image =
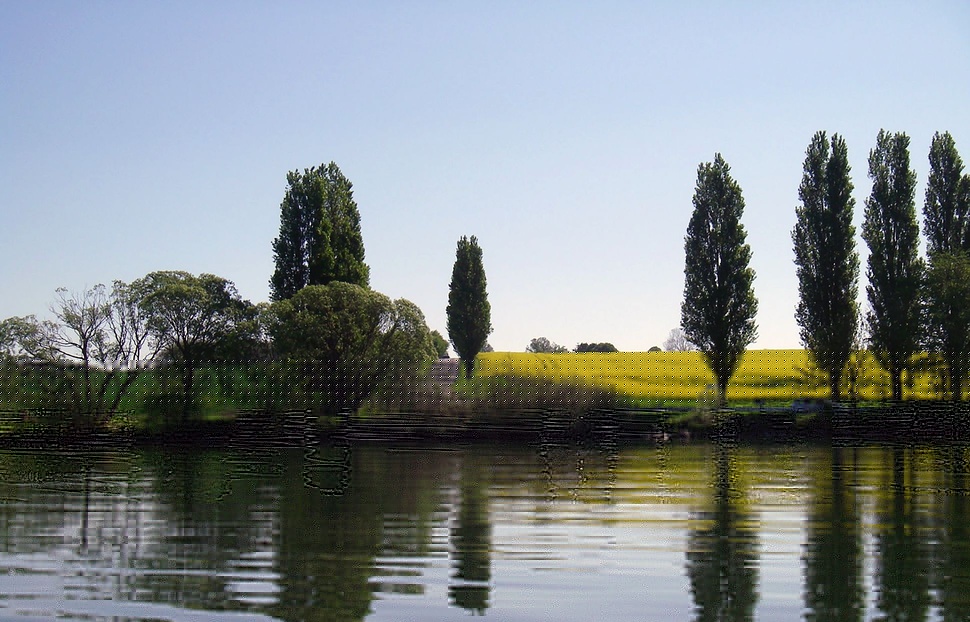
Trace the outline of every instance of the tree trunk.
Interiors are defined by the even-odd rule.
[[[838,402],[841,401],[840,385],[841,377],[841,370],[829,370],[830,399],[834,402]]]
[[[902,368],[891,368],[891,381],[892,397],[893,401],[902,401]]]
[[[183,424],[188,422],[190,409],[192,398],[194,375],[194,365],[187,359],[184,363],[185,367],[183,371],[183,383],[184,393],[183,397],[182,420]]]

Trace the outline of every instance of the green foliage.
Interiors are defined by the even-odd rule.
[[[246,337],[246,331],[255,327],[257,314],[252,304],[241,299],[233,283],[223,278],[209,274],[194,275],[180,271],[157,271],[132,284],[141,293],[139,306],[146,319],[148,330],[169,361],[181,371],[182,393],[181,413],[183,421],[188,418],[195,402],[194,384],[196,371],[201,364],[226,358],[244,350],[246,341],[257,341],[258,337]]]
[[[448,351],[449,345],[448,341],[443,337],[439,331],[433,330],[431,334],[432,341],[439,358],[447,358],[449,355]]]
[[[576,353],[599,352],[603,353],[618,352],[617,348],[613,344],[608,342],[590,343],[583,342],[578,344],[574,350]]]
[[[413,303],[403,299],[392,301],[382,294],[353,284],[335,281],[327,285],[313,285],[303,288],[291,298],[274,303],[272,309],[273,320],[269,328],[277,352],[286,367],[289,384],[302,394],[306,406],[320,409],[329,414],[353,412],[376,391],[383,389],[393,390],[394,384],[414,377],[424,370],[437,353],[423,314]]]
[[[753,290],[754,272],[749,266],[752,251],[746,243],[746,233],[740,221],[744,207],[741,188],[730,175],[730,167],[718,153],[713,162],[699,165],[693,202],[694,208],[685,239],[685,286],[680,321],[686,338],[698,347],[716,377],[720,396],[726,395],[726,387],[748,345],[753,342],[757,334],[755,320],[757,305]]]
[[[851,195],[853,188],[849,175],[849,167],[845,142],[839,135],[833,135],[831,147],[824,131],[820,131],[814,136],[806,154],[803,177],[799,189],[800,204],[796,209],[797,222],[792,233],[800,296],[796,312],[802,342],[811,355],[815,366],[827,374],[832,398],[840,400],[840,380],[852,350],[858,324],[857,282],[859,271],[859,261],[854,242],[855,231],[852,220],[855,203]]]
[[[927,240],[927,252],[931,256],[939,252],[953,252],[959,250],[970,250],[970,180],[970,176],[963,175],[964,166],[951,135],[947,132],[943,134],[936,133],[932,140],[929,155],[930,168],[927,183],[924,205],[924,230]]]
[[[294,170],[287,174],[288,187],[281,206],[281,220],[279,236],[273,242],[275,270],[271,280],[271,299],[276,300],[288,299],[306,285],[325,285],[333,281],[341,281],[367,287],[369,282],[369,268],[364,262],[364,247],[361,233],[359,212],[353,197],[352,184],[341,172],[334,162],[327,165],[306,169],[302,174]]]
[[[526,349],[526,352],[537,353],[564,353],[568,351],[565,347],[559,345],[545,337],[532,338]]]
[[[890,134],[882,130],[878,134],[876,147],[869,154],[869,175],[872,180],[872,191],[866,203],[862,235],[870,250],[867,273],[868,281],[867,292],[871,310],[867,315],[870,343],[881,364],[890,374],[893,400],[902,399],[902,372],[918,349],[922,327],[920,291],[924,274],[924,261],[918,256],[919,234],[914,203],[916,177],[909,164],[909,137],[903,133]]]
[[[930,350],[940,353],[946,366],[946,375],[949,382],[949,392],[953,400],[960,400],[962,396],[962,381],[970,369],[970,255],[964,251],[938,252],[931,256],[926,282],[927,314],[928,325],[927,344]]]
[[[451,279],[447,312],[447,328],[451,342],[461,359],[461,363],[468,377],[472,374],[475,357],[481,352],[486,345],[488,336],[492,331],[490,319],[490,306],[487,298],[485,274],[482,257],[482,251],[475,236],[470,237],[462,236],[457,245],[456,258]]]

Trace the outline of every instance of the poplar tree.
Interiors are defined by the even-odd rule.
[[[919,347],[922,325],[921,290],[925,264],[918,255],[919,233],[914,204],[916,174],[910,169],[909,138],[904,132],[891,134],[882,130],[878,133],[876,146],[869,154],[869,176],[872,181],[871,195],[866,201],[862,236],[870,250],[867,271],[868,282],[867,293],[871,309],[867,315],[870,343],[876,357],[890,375],[893,400],[902,400],[902,373]]]
[[[490,317],[490,305],[487,298],[485,273],[483,265],[482,251],[475,236],[470,237],[462,236],[457,245],[456,258],[451,279],[447,311],[447,328],[450,340],[461,360],[461,364],[468,377],[473,373],[475,357],[485,348],[488,335],[492,332]]]
[[[924,202],[924,230],[927,240],[929,263],[926,285],[928,331],[927,346],[942,356],[948,382],[948,389],[953,401],[962,399],[962,384],[970,365],[970,264],[970,177],[963,174],[964,165],[951,135],[947,132],[934,134],[928,158],[930,166]]]
[[[815,366],[828,375],[832,400],[838,401],[840,397],[840,380],[852,351],[858,323],[857,283],[859,272],[859,261],[854,242],[855,229],[852,224],[854,203],[845,140],[837,134],[833,135],[831,146],[824,131],[818,131],[807,149],[799,192],[801,204],[795,208],[797,219],[792,234],[800,297],[795,316],[800,328],[801,341],[808,351]]]
[[[954,139],[948,131],[942,135],[937,132],[933,137],[929,153],[929,162],[930,166],[924,204],[924,233],[927,239],[927,251],[930,256],[940,252],[951,252],[970,249],[970,222],[967,217],[970,206],[970,177],[963,175],[964,164],[956,148]]]
[[[288,187],[281,205],[280,233],[273,243],[276,268],[271,279],[271,299],[276,300],[288,299],[306,285],[326,285],[333,281],[346,282],[367,288],[369,283],[369,268],[364,262],[364,249],[361,232],[359,211],[353,197],[352,184],[341,172],[334,162],[327,165],[305,169],[303,173],[292,171],[287,174]]]
[[[694,208],[685,239],[685,286],[681,314],[682,328],[688,340],[700,350],[715,376],[722,402],[726,399],[726,388],[746,349],[758,336],[755,321],[758,306],[753,291],[754,271],[750,267],[751,250],[746,241],[746,233],[740,221],[744,207],[741,188],[731,176],[729,166],[720,154],[716,154],[714,162],[701,164],[698,168],[697,181],[693,201]]]

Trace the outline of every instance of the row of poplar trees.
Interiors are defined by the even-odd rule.
[[[902,373],[912,367],[915,356],[925,349],[940,363],[951,398],[961,400],[963,380],[970,370],[970,181],[950,133],[936,133],[931,143],[923,216],[928,262],[921,257],[915,198],[916,176],[910,165],[908,135],[880,131],[868,160],[872,190],[865,203],[862,237],[870,250],[867,269],[869,311],[861,317],[858,299],[859,262],[852,219],[855,206],[845,139],[820,131],[813,138],[807,150],[792,235],[800,296],[795,314],[802,342],[816,367],[827,375],[833,400],[841,399],[840,384],[852,353],[859,349],[860,333],[866,334],[869,348],[890,377],[893,400],[902,399]],[[717,380],[721,399],[746,347],[756,339],[757,301],[753,292],[754,271],[749,266],[751,254],[740,219],[744,206],[740,188],[730,175],[730,167],[718,153],[714,161],[699,166],[693,213],[685,240],[685,290],[681,323],[687,338],[701,349]]]

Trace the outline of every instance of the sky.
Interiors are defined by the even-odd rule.
[[[699,165],[722,153],[742,189],[759,308],[757,348],[800,348],[794,312],[798,297],[791,238],[805,149],[819,129],[845,136],[851,161],[858,232],[869,187],[867,158],[880,129],[908,133],[921,213],[932,134],[949,130],[964,158],[970,161],[970,2],[946,2],[438,2],[27,2],[0,0],[0,318],[33,314],[46,318],[57,287],[77,291],[118,279],[130,281],[156,270],[182,270],[226,277],[251,302],[267,301],[286,173],[334,161],[354,185],[373,290],[418,304],[433,330],[445,331],[448,290],[458,238],[476,235],[483,250],[496,351],[523,351],[535,336],[573,348],[578,342],[613,342],[620,350],[637,351],[660,345],[679,323],[683,295],[684,239]],[[860,297],[864,309],[866,244],[857,240],[863,267]]]

